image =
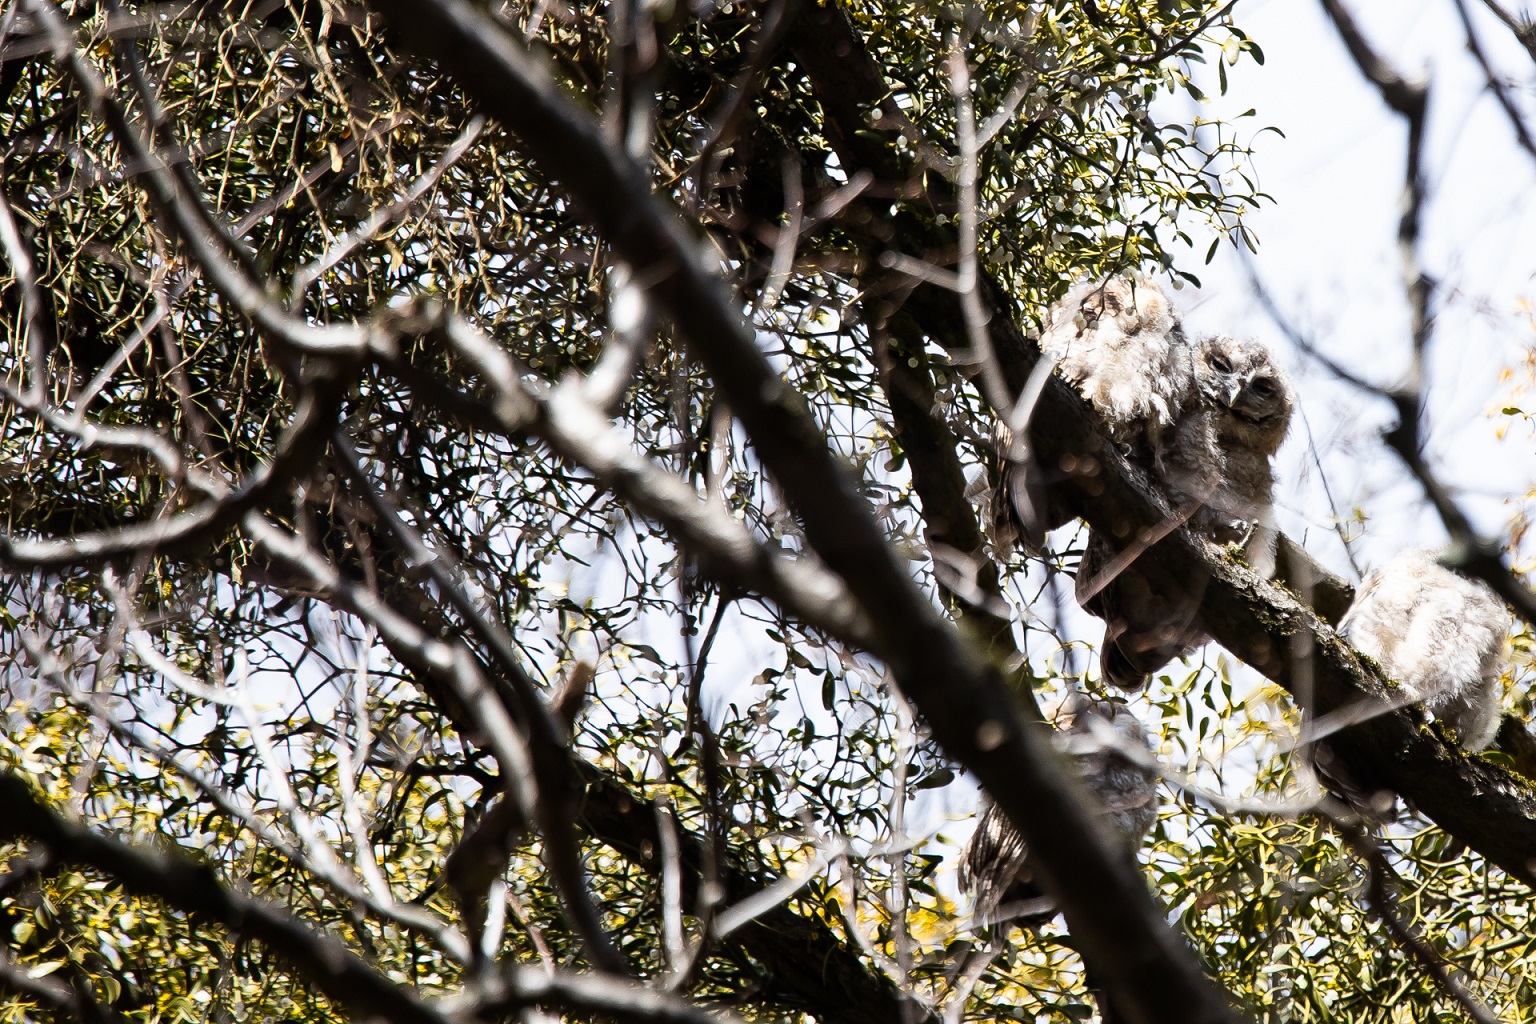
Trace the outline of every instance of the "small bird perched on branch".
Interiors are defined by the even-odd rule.
[[[1191,394],[1181,401],[1181,416],[1161,434],[1153,455],[1152,476],[1176,516],[1185,517],[1193,530],[1219,544],[1241,543],[1250,566],[1266,577],[1273,574],[1278,531],[1274,523],[1272,458],[1287,434],[1294,404],[1288,379],[1261,343],[1218,335],[1201,339],[1193,348]],[[1141,688],[1151,673],[1208,641],[1198,615],[1207,580],[1182,575],[1173,577],[1146,571],[1124,547],[1096,534],[1089,539],[1076,581],[1081,605],[1106,621],[1105,640],[1100,646],[1101,676],[1106,683],[1130,692]]]
[[[1190,394],[1191,354],[1178,314],[1161,288],[1148,279],[1114,276],[1104,281],[1079,283],[1048,311],[1039,347],[1046,358],[1054,362],[1058,376],[1074,387],[1103,418],[1110,439],[1149,463],[1165,431],[1177,421]],[[1039,467],[1027,459],[1019,461],[1013,431],[1001,409],[993,438],[1001,459],[998,490],[992,509],[994,536],[1000,547],[1011,549],[1017,541],[1030,551],[1040,551],[1045,533],[1068,522],[1069,517],[1049,503],[1047,486],[1057,467]]]
[[[1339,625],[1338,632],[1360,652],[1376,660],[1388,677],[1402,685],[1405,696],[1421,704],[1438,719],[1454,729],[1464,750],[1477,752],[1491,745],[1499,726],[1499,680],[1509,667],[1508,637],[1513,618],[1504,603],[1481,581],[1470,580],[1445,567],[1428,551],[1410,548],[1371,572],[1358,590],[1353,604]]]
[[[1069,718],[1058,736],[1096,803],[1097,812],[1115,837],[1132,856],[1157,817],[1156,773],[1149,765],[1151,753],[1143,728],[1128,707],[1113,701],[1096,701],[1078,694],[1065,705]],[[1027,926],[1048,921],[1057,911],[1033,877],[1027,842],[996,804],[987,807],[961,856],[960,883],[974,898],[973,920],[990,927],[1011,919]]]

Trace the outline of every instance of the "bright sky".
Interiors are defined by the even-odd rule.
[[[1234,13],[1239,25],[1264,48],[1267,63],[1229,67],[1229,91],[1198,110],[1205,117],[1230,117],[1256,107],[1249,132],[1274,124],[1286,137],[1267,132],[1255,140],[1259,185],[1277,200],[1250,215],[1261,246],[1253,265],[1288,316],[1328,355],[1372,383],[1393,384],[1408,366],[1407,313],[1395,240],[1404,169],[1405,125],[1362,78],[1315,0],[1242,0]],[[1431,448],[1445,480],[1464,489],[1463,499],[1487,531],[1498,531],[1514,511],[1504,500],[1523,496],[1536,474],[1531,436],[1522,424],[1497,439],[1509,387],[1499,372],[1517,364],[1534,335],[1522,302],[1532,294],[1536,255],[1536,160],[1522,150],[1469,50],[1452,0],[1357,0],[1351,6],[1372,44],[1408,77],[1428,77],[1432,86],[1427,161],[1431,187],[1420,259],[1441,284],[1439,324],[1429,356]],[[1340,572],[1349,569],[1339,542],[1328,537],[1329,505],[1306,442],[1309,423],[1328,485],[1341,512],[1360,505],[1371,518],[1356,552],[1366,565],[1387,558],[1401,545],[1437,543],[1443,536],[1416,487],[1390,455],[1381,454],[1374,434],[1394,416],[1385,402],[1330,380],[1327,371],[1295,350],[1254,301],[1233,250],[1224,247],[1214,266],[1199,270],[1206,288],[1183,297],[1188,319],[1197,330],[1256,335],[1284,353],[1298,378],[1306,424],[1299,423],[1281,457],[1285,526]],[[1507,31],[1475,1],[1470,3],[1485,51],[1517,84],[1526,103],[1536,67]],[[1200,84],[1215,94],[1215,71],[1208,68]]]

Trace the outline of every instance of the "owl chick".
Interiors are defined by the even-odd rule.
[[[1337,631],[1360,652],[1376,660],[1389,678],[1396,680],[1410,699],[1421,701],[1426,709],[1455,730],[1464,749],[1473,752],[1485,749],[1493,740],[1499,726],[1499,679],[1508,667],[1506,644],[1512,620],[1507,608],[1485,584],[1465,578],[1441,565],[1427,550],[1407,550],[1368,575]]]
[[[1209,581],[1204,575],[1161,571],[1136,560],[1136,553],[1110,544],[1095,531],[1090,533],[1077,571],[1076,594],[1080,606],[1105,622],[1104,635],[1099,648],[1101,680],[1107,685],[1129,693],[1142,689],[1151,675],[1168,663],[1190,653],[1210,640],[1198,613]]]
[[[1103,282],[1079,284],[1052,308],[1039,344],[1044,355],[1057,361],[1057,373],[1077,390],[1102,416],[1112,440],[1136,445],[1143,437],[1155,448],[1163,432],[1177,419],[1190,396],[1191,354],[1179,316],[1161,288],[1147,279],[1111,278]]]
[[[1175,515],[1186,517],[1192,528],[1217,544],[1244,543],[1247,561],[1264,577],[1274,574],[1276,530],[1272,508],[1274,479],[1271,459],[1287,434],[1293,403],[1290,384],[1262,344],[1218,335],[1202,339],[1195,348],[1193,371],[1194,393],[1175,422],[1162,433],[1163,442],[1153,453],[1153,477]],[[1198,577],[1153,572],[1137,564],[1133,556],[1096,535],[1090,536],[1077,576],[1078,603],[1105,621],[1105,636],[1100,648],[1101,677],[1107,684],[1129,691],[1139,690],[1154,671],[1208,642],[1198,614],[1208,580]]]
[[[1191,350],[1178,315],[1165,292],[1151,280],[1115,276],[1101,282],[1081,282],[1049,310],[1039,344],[1045,357],[1056,360],[1056,372],[1082,395],[1102,417],[1109,438],[1148,458],[1161,445],[1163,433],[1178,419],[1186,402],[1194,396]],[[998,486],[993,505],[994,538],[1006,549],[1018,538],[1030,550],[1039,550],[1046,532],[1064,524],[1070,517],[1047,500],[1051,472],[1026,461],[1017,461],[1009,425],[1000,417],[993,437],[1001,459]]]
[[[1096,701],[1077,695],[1067,707],[1070,718],[1058,736],[1098,804],[1097,810],[1113,835],[1133,857],[1157,816],[1156,773],[1146,766],[1151,751],[1139,722],[1126,706],[1108,701]],[[975,920],[989,924],[1016,919],[1025,924],[1038,924],[1055,915],[1044,892],[1033,879],[1027,843],[996,805],[990,805],[984,812],[960,860],[960,885],[973,895]]]
[[[1249,564],[1266,577],[1273,575],[1277,532],[1273,512],[1274,478],[1272,460],[1287,435],[1295,403],[1287,374],[1272,361],[1268,348],[1258,342],[1217,335],[1201,339],[1194,362],[1194,377],[1199,396],[1198,407],[1210,412],[1221,467],[1218,482],[1196,519],[1196,527],[1219,544],[1245,539]],[[1170,452],[1163,456],[1165,479],[1177,475],[1174,466],[1182,460],[1187,466],[1188,456]],[[1205,441],[1195,443],[1198,456],[1204,456]]]

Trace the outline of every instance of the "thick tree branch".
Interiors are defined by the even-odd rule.
[[[886,976],[871,971],[821,920],[801,915],[782,903],[732,932],[726,942],[738,945],[769,971],[769,996],[776,1002],[815,1014],[818,1018],[855,1024],[882,1024],[903,1019],[903,1007],[912,1005]],[[589,787],[580,822],[591,835],[659,877],[661,840],[654,806],[593,766],[580,765]],[[692,904],[702,878],[706,839],[681,831],[679,840],[684,902]],[[769,883],[726,862],[718,871],[729,902],[736,903],[766,888]]]
[[[716,503],[702,499],[691,485],[647,459],[616,432],[597,400],[588,394],[590,382],[574,376],[547,390],[527,385],[528,371],[464,320],[439,307],[398,313],[398,329],[417,334],[429,333],[448,345],[472,366],[489,394],[487,402],[460,394],[463,404],[488,407],[501,432],[513,437],[527,432],[546,442],[558,455],[587,470],[646,515],[665,525],[677,542],[713,577],[766,597],[810,625],[867,646],[872,631],[843,582],[810,559],[772,550]],[[423,393],[451,408],[457,404],[446,387]],[[419,372],[410,375],[413,382],[423,378]]]
[[[714,1024],[731,1018],[697,1008],[681,999],[610,976],[547,973],[541,968],[506,965],[468,985],[464,994],[451,1001],[428,1002],[419,998],[408,987],[396,984],[337,941],[273,903],[225,887],[210,868],[174,851],[154,850],[99,834],[49,809],[16,774],[0,770],[0,840],[40,842],[58,861],[92,867],[123,885],[132,894],[161,900],[182,913],[210,919],[234,932],[257,939],[328,998],[358,1014],[398,1024],[449,1024],[490,1018],[534,1006],[548,1006],[640,1024]],[[65,993],[53,989],[28,993],[50,1000],[63,1000]],[[9,981],[0,971],[0,986]]]
[[[524,732],[536,727],[516,710],[526,703],[517,680],[504,687],[492,686],[475,654],[459,640],[443,641],[431,636],[371,591],[344,581],[334,567],[297,538],[251,512],[244,520],[244,530],[272,559],[310,588],[329,593],[336,604],[370,624],[400,657],[409,652],[409,664],[420,665],[463,711],[472,737],[481,738],[496,757],[508,798],[516,802],[524,820],[539,822],[545,834],[544,857],[572,930],[580,937],[590,961],[597,969],[617,974],[627,973],[627,965],[613,945],[589,890],[569,820],[558,816],[562,806],[559,791],[544,793],[541,788],[546,781],[560,786],[567,781],[559,763],[541,768]],[[545,747],[538,752],[551,756]]]
[[[764,999],[845,1024],[882,1024],[899,1019],[906,999],[887,977],[869,968],[820,918],[799,913],[782,903],[731,933],[725,944],[738,948],[766,971]],[[601,769],[566,753],[583,790],[575,817],[576,826],[656,877],[662,876],[662,843],[654,804]],[[430,635],[445,636],[461,632],[438,601],[428,599],[410,579],[424,574],[420,559],[404,548],[380,576],[383,601],[411,611]],[[463,736],[472,737],[484,729],[458,694],[440,681],[438,671],[427,661],[420,644],[402,643],[389,631],[379,635],[394,657],[414,674],[417,682]],[[684,905],[694,905],[703,876],[706,839],[682,830],[677,837]],[[736,903],[766,889],[772,882],[727,861],[717,868],[728,901]],[[522,714],[503,675],[502,660],[481,660],[481,673],[511,717]],[[387,535],[379,535],[373,549],[386,555],[395,549]],[[335,594],[324,592],[320,596],[333,603],[345,603]],[[305,579],[301,589],[311,593],[311,579]]]
[[[882,380],[901,447],[911,467],[913,486],[918,495],[937,580],[954,603],[957,621],[981,638],[999,662],[1005,664],[1019,657],[995,565],[989,555],[970,500],[966,496],[967,485],[958,454],[959,440],[934,410],[936,402],[931,373],[921,347],[921,337],[911,338],[907,333],[914,325],[906,318],[890,324],[894,309],[876,313],[877,323],[886,324],[893,338],[918,344],[894,344],[871,355],[881,366]],[[1014,687],[1020,699],[1033,704],[1034,694],[1027,684]]]
[[[421,564],[485,650],[489,651],[505,687],[485,686],[508,706],[509,715],[527,738],[529,756],[538,787],[538,799],[531,811],[545,842],[544,859],[571,912],[578,918],[578,931],[593,949],[593,961],[607,971],[623,968],[623,961],[609,943],[595,905],[585,897],[586,878],[571,822],[579,802],[579,785],[566,747],[564,729],[538,695],[538,688],[521,664],[509,634],[483,614],[453,578],[443,561],[374,489],[349,441],[338,432],[334,441],[341,461],[368,503],[412,561]]]

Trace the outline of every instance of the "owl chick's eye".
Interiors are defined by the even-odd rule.
[[[1274,381],[1265,377],[1260,377],[1250,382],[1249,388],[1252,394],[1261,399],[1267,399],[1275,397],[1278,393],[1278,389]]]
[[[1207,360],[1209,365],[1219,373],[1230,373],[1233,367],[1230,361],[1224,356],[1218,353],[1212,353]]]

